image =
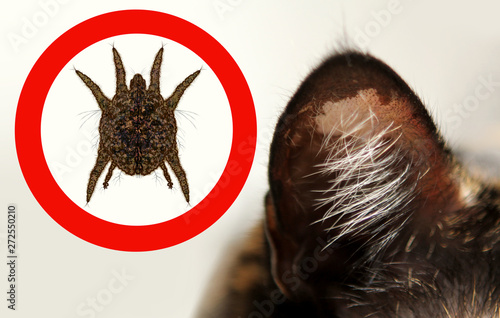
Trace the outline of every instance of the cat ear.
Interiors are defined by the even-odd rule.
[[[407,236],[417,231],[429,233],[439,227],[441,219],[464,204],[470,197],[465,197],[458,166],[443,141],[423,104],[403,80],[389,67],[373,57],[357,53],[346,53],[329,58],[304,81],[289,103],[278,122],[271,147],[269,175],[271,189],[267,205],[267,234],[271,247],[273,275],[282,292],[291,298],[315,297],[323,281],[345,281],[353,266],[380,258],[403,232]]]

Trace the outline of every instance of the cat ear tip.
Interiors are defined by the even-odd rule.
[[[326,61],[331,60],[345,60],[350,63],[351,62],[360,62],[375,61],[373,60],[381,61],[375,57],[371,54],[357,49],[347,48],[348,49],[344,49],[333,52],[332,54],[326,57]]]

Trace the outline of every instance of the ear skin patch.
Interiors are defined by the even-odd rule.
[[[356,97],[349,97],[335,102],[329,101],[325,102],[320,108],[319,113],[315,118],[316,126],[315,130],[324,135],[328,135],[337,132],[341,134],[350,135],[354,133],[362,136],[373,130],[376,118],[372,111],[372,107],[381,107],[381,103],[375,89],[365,89],[357,92]],[[365,118],[361,118],[360,109],[367,109]]]

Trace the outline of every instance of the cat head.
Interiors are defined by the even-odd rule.
[[[289,103],[278,122],[271,147],[269,177],[271,189],[267,199],[266,225],[267,237],[271,247],[273,277],[282,292],[292,301],[314,303],[320,315],[328,317],[478,317],[499,315],[500,271],[497,263],[500,258],[500,185],[494,181],[486,182],[470,177],[447,146],[420,99],[390,67],[372,56],[355,52],[347,52],[330,57],[307,77]]]

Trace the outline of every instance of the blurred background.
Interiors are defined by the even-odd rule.
[[[302,80],[321,60],[341,48],[352,47],[372,54],[388,63],[422,98],[452,147],[464,154],[465,161],[485,169],[488,175],[500,175],[500,23],[498,17],[500,2],[491,0],[471,1],[390,0],[370,1],[352,0],[272,1],[221,0],[195,1],[123,1],[28,0],[5,4],[1,14],[1,110],[0,123],[2,147],[0,196],[3,210],[11,203],[16,204],[19,212],[18,227],[18,311],[8,311],[6,301],[0,307],[0,317],[32,317],[41,315],[55,317],[193,317],[213,274],[223,259],[233,251],[248,229],[260,219],[263,209],[263,198],[267,189],[266,170],[269,143],[279,114]],[[258,124],[257,148],[251,173],[240,195],[222,218],[199,236],[176,246],[151,252],[131,253],[105,249],[80,240],[55,223],[42,209],[32,195],[21,173],[15,151],[14,124],[17,101],[27,75],[38,58],[55,39],[75,25],[99,14],[123,9],[145,9],[165,12],[185,19],[203,29],[222,44],[238,64],[246,78],[254,99]],[[109,44],[124,45],[123,59],[130,41],[117,39],[103,44],[104,64],[111,70],[87,74],[101,84],[107,82],[109,95],[113,93],[113,70]],[[136,67],[125,64],[129,76],[135,71],[147,75],[154,55],[162,42],[153,42]],[[64,141],[61,149],[84,140],[95,140],[97,122],[95,118],[85,123],[81,135]],[[196,110],[192,125],[184,116],[185,136],[200,134],[207,116]],[[80,155],[91,166],[78,168],[84,178],[75,177],[84,189],[87,182],[86,176],[95,159],[95,150]],[[87,111],[96,110],[97,106],[84,86],[75,79],[76,87],[88,98]],[[0,246],[6,246],[6,218],[0,218]],[[209,120],[227,124],[227,106]],[[0,266],[0,290],[6,290],[7,266]],[[197,62],[183,68],[189,72],[176,74],[174,82],[179,80],[201,65]],[[76,115],[75,125],[83,124],[78,112],[61,116],[61,122]],[[90,65],[82,60],[81,64],[69,63],[65,70],[70,72],[75,65],[82,70]],[[220,158],[224,159],[226,146],[221,146]],[[218,137],[211,137],[214,146],[219,145]],[[156,182],[148,176],[139,182]],[[71,128],[61,127],[59,133],[64,134]],[[66,108],[77,102],[68,99]],[[190,139],[183,141],[188,150]],[[154,186],[161,190],[166,184]],[[119,193],[121,184],[114,185]],[[189,93],[197,95],[194,87]],[[58,120],[54,111],[52,120]],[[212,106],[205,100],[205,107]],[[128,61],[135,59],[129,54]]]

